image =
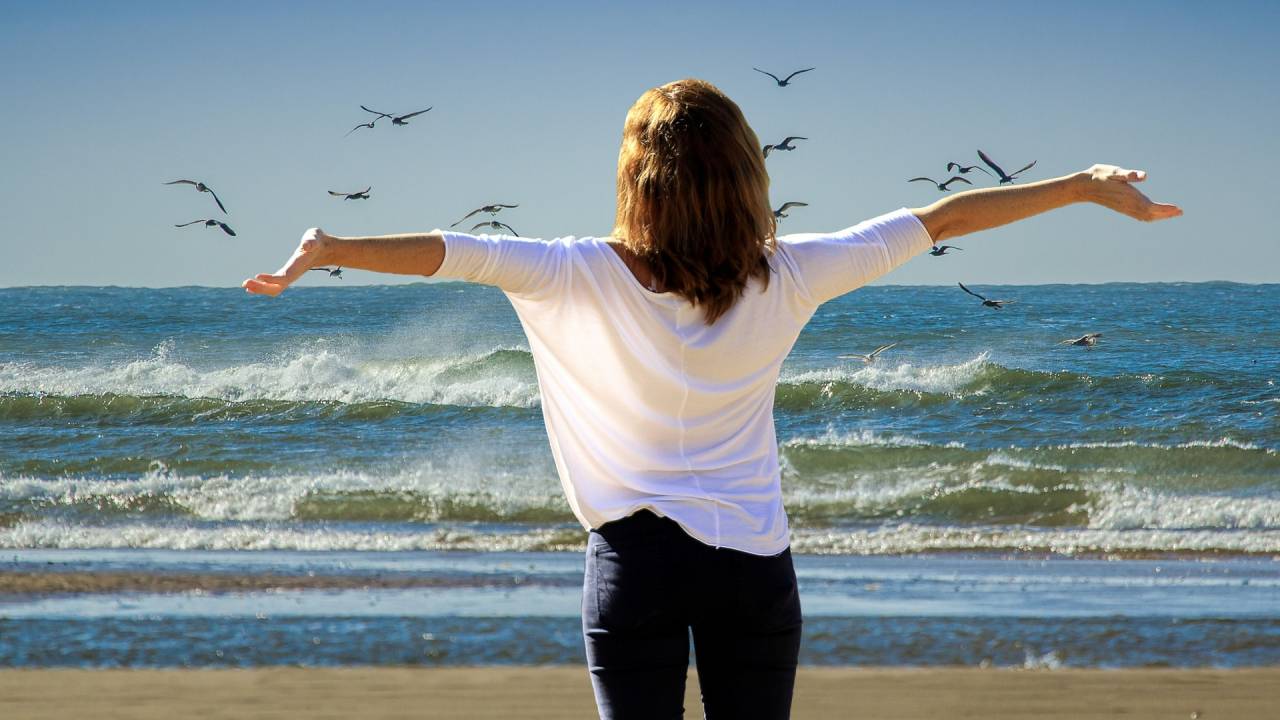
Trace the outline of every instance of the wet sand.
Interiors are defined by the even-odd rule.
[[[0,670],[0,717],[30,719],[130,718],[144,720],[178,717],[223,718],[362,718],[595,718],[589,682],[582,667],[488,668],[432,669],[389,668],[209,670]],[[1280,668],[1225,670],[1077,670],[1031,671],[966,669],[887,669],[803,668],[798,679],[793,718],[1000,719],[1026,718],[1074,720],[1123,717],[1135,720],[1253,720],[1274,719],[1280,703]],[[696,682],[692,674],[685,708],[689,717],[701,717]]]

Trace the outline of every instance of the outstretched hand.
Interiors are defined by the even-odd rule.
[[[1096,164],[1087,171],[1087,199],[1136,219],[1144,221],[1154,221],[1176,217],[1183,214],[1181,208],[1172,204],[1156,203],[1132,185],[1146,179],[1145,171],[1124,169],[1111,165]]]
[[[321,257],[330,237],[319,228],[312,228],[304,232],[298,247],[282,267],[273,274],[261,273],[243,282],[242,286],[248,293],[276,296],[312,268],[324,264]]]

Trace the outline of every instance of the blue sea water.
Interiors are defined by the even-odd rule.
[[[328,555],[374,551],[391,559],[421,553],[513,553],[530,557],[579,550],[585,537],[561,495],[543,430],[531,357],[511,307],[496,290],[454,283],[344,287],[297,288],[274,300],[247,296],[239,289],[0,288],[0,556],[121,550],[206,554],[235,550]],[[1019,300],[1002,311],[984,308],[957,288],[884,286],[862,289],[821,307],[783,368],[775,411],[795,551],[841,563],[946,552],[1018,562],[1049,555],[1132,564],[1175,554],[1185,563],[1280,565],[1280,292],[1280,286],[1206,283],[979,287],[980,292]],[[1209,662],[1276,662],[1280,602],[1248,619],[1263,650]],[[13,626],[38,621],[0,600],[0,665],[16,661]],[[114,615],[68,624],[117,632],[137,619]],[[897,342],[871,366],[837,357]],[[317,619],[360,616],[328,609],[282,624],[280,633]],[[1244,620],[1185,612],[1161,620],[1204,624]],[[1059,343],[1088,332],[1104,333],[1093,350]],[[1185,653],[1158,660],[1135,651],[1133,663],[1196,663]],[[571,619],[552,614],[542,638],[554,638]],[[810,658],[815,662],[853,661],[853,649]],[[932,662],[885,649],[878,661]],[[1065,618],[1061,605],[1032,616]],[[964,654],[941,649],[932,661]]]

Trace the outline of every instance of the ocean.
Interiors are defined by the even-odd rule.
[[[338,280],[268,299],[222,288],[41,287],[0,289],[0,665],[197,665],[580,662],[575,610],[585,536],[562,496],[543,429],[532,360],[514,313],[498,290],[456,283],[344,287]],[[806,662],[820,664],[1242,665],[1280,663],[1280,300],[1280,285],[1172,284],[969,286],[1017,304],[990,310],[954,287],[869,286],[822,306],[783,367],[775,402],[784,491],[806,606]],[[106,570],[145,575],[261,572],[319,578],[310,589],[25,594],[4,586],[19,574]],[[897,342],[872,365],[837,357]],[[1104,333],[1093,349],[1060,343],[1089,332]],[[324,580],[354,573],[371,584],[353,588]],[[409,578],[392,588],[379,577]]]

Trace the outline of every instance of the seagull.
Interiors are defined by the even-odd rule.
[[[767,144],[763,146],[764,157],[768,157],[771,151],[775,150],[790,151],[796,148],[789,143],[794,140],[806,140],[809,138],[798,136],[787,136],[781,143],[775,144]]]
[[[332,269],[327,267],[318,267],[310,268],[311,271],[320,271],[327,272],[329,276],[341,279],[343,270],[340,266]]]
[[[787,212],[790,208],[797,207],[804,207],[808,204],[803,202],[790,201],[785,203],[779,208],[773,211],[775,218],[785,218],[789,216]]]
[[[1064,344],[1076,346],[1082,346],[1087,348],[1091,348],[1095,346],[1103,333],[1089,333],[1078,338],[1061,341],[1059,344]]]
[[[490,204],[481,207],[470,212],[457,222],[453,223],[450,227],[454,227],[469,218],[479,213],[483,212],[495,215],[505,208],[516,208],[519,204]]]
[[[225,223],[215,219],[206,219],[204,220],[197,220],[186,223],[174,225],[179,228],[185,227],[199,223],[203,223],[207,227],[212,227],[217,226],[221,228],[223,232],[230,236],[236,236],[235,232],[230,226]]]
[[[999,184],[1012,183],[1018,175],[1034,166],[1036,162],[1035,160],[1013,173],[1007,174],[993,161],[982,151],[979,149],[977,153],[981,160],[985,163],[999,175]]]
[[[407,125],[407,120],[418,115],[422,114],[431,110],[433,106],[423,110],[403,115],[396,116],[371,109],[363,105],[360,105],[361,109],[378,116],[373,122],[384,117],[391,119],[392,125]]]
[[[813,67],[796,71],[787,76],[785,79],[780,79],[775,75],[766,71],[753,67],[753,70],[767,75],[774,79],[779,87],[785,87],[790,84],[791,79],[795,76],[802,73],[816,69]]]
[[[967,293],[981,299],[983,306],[990,307],[996,309],[1002,309],[1003,305],[1018,302],[1015,300],[990,300],[970,290],[961,283],[958,283],[959,287]]]
[[[952,162],[948,162],[946,168],[948,172],[958,172],[963,175],[966,174],[976,169],[989,175],[991,174],[985,169],[978,165],[968,166],[964,166],[958,163]]]
[[[359,105],[361,109],[378,116],[374,121],[378,120],[383,118],[394,119],[393,115],[370,109],[363,105]]]
[[[934,245],[930,251],[929,251],[932,256],[944,256],[948,250],[958,250],[962,251],[963,249],[956,246],[944,245],[940,246]]]
[[[890,344],[882,345],[876,348],[870,353],[866,355],[859,354],[841,355],[838,359],[860,359],[865,364],[870,364],[876,361],[877,357],[883,352],[896,346],[899,342],[895,342]]]
[[[494,220],[479,223],[471,228],[471,232],[483,227],[487,227],[496,230],[506,229],[514,236],[519,237],[519,234],[510,226],[499,221]]]
[[[429,106],[427,109],[403,115],[397,116],[392,118],[393,125],[399,125],[401,126],[409,124],[406,121],[411,118],[429,111],[433,108]]]
[[[918,177],[908,180],[908,182],[925,181],[933,183],[939,190],[944,192],[949,191],[949,185],[957,181],[972,185],[971,181],[959,176],[954,176],[947,181],[940,183],[928,177]]]
[[[199,192],[207,192],[211,194],[220,209],[227,215],[225,208],[212,189],[202,182],[183,179],[163,183],[167,185],[180,184],[188,184],[194,186]]]
[[[341,197],[345,200],[356,200],[369,199],[369,194],[371,190],[371,186],[362,191],[360,191],[353,193],[347,193],[331,191],[327,193],[335,197]]]
[[[352,128],[349,132],[344,135],[344,137],[348,136],[357,130],[361,128],[366,128],[373,129],[377,120],[382,118],[375,118],[374,120],[366,123],[359,124]]]

